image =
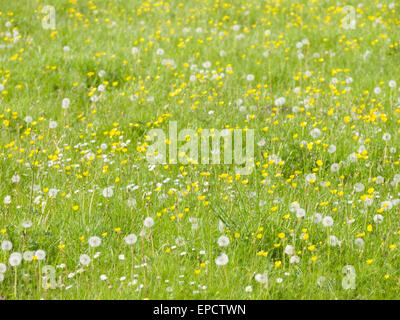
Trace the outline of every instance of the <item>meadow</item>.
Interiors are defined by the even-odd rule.
[[[400,3],[394,0],[335,1],[327,0],[16,0],[0,0],[0,299],[397,299],[399,295],[400,257]],[[247,174],[238,173],[236,163],[208,164],[193,160],[187,152],[179,151],[180,162],[167,156],[165,162],[153,164],[148,158],[152,129],[166,132],[165,146],[175,143],[168,134],[172,120],[179,130],[191,129],[200,137],[202,130],[254,132],[253,169]]]

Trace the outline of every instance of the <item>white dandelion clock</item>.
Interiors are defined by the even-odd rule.
[[[56,121],[50,120],[49,123],[49,127],[50,129],[54,129],[57,128],[58,125]]]
[[[290,258],[290,263],[292,264],[296,264],[300,262],[300,258],[297,256],[295,255]]]
[[[95,236],[94,236],[90,238],[89,238],[88,242],[90,247],[99,247],[101,243],[101,239],[99,237]]]
[[[21,264],[22,259],[22,255],[18,252],[15,252],[11,254],[9,258],[9,264],[13,267],[15,267]]]
[[[217,241],[219,246],[221,247],[225,247],[229,245],[230,241],[228,237],[224,236],[220,236],[222,237],[219,237],[218,241]]]
[[[332,226],[334,222],[332,217],[328,216],[326,216],[322,219],[322,223],[324,227],[330,227]]]
[[[359,248],[363,248],[364,246],[364,240],[361,238],[356,238],[354,241],[355,245]]]
[[[37,250],[35,253],[35,255],[38,261],[39,259],[40,261],[45,259],[46,255],[45,251],[43,250]]]
[[[70,99],[68,98],[64,98],[62,101],[62,109],[68,109],[70,106]]]
[[[145,227],[150,228],[154,225],[154,221],[153,218],[149,217],[147,217],[146,219],[145,217],[144,223],[143,223]]]
[[[87,254],[83,254],[81,255],[79,260],[82,265],[89,265],[91,261],[91,259]]]
[[[20,176],[16,174],[17,175],[15,175],[11,178],[11,182],[14,183],[18,183],[20,180]]]
[[[226,265],[229,261],[229,260],[228,256],[224,253],[223,252],[220,256],[215,259],[215,262],[217,266],[222,266]]]
[[[13,247],[12,242],[7,240],[6,240],[4,241],[3,241],[1,245],[1,249],[4,251],[10,251]]]
[[[284,97],[280,97],[276,99],[275,102],[274,102],[277,107],[283,106],[285,104],[286,100]]]
[[[33,260],[33,258],[35,255],[36,254],[32,251],[25,251],[23,254],[23,260],[28,262]]]
[[[0,273],[5,273],[7,269],[7,268],[6,264],[2,263],[0,263]]]
[[[266,272],[263,274],[256,274],[255,276],[255,280],[260,283],[262,284],[267,282],[268,280],[268,273]]]
[[[132,245],[136,243],[137,241],[137,236],[134,234],[129,234],[129,235],[125,237],[125,243],[128,245]]]
[[[294,254],[294,247],[291,245],[287,245],[284,250],[284,252],[285,254],[290,256]]]
[[[302,218],[306,215],[306,211],[304,209],[300,208],[299,207],[296,211],[296,217],[300,219],[301,218]]]
[[[354,186],[354,191],[357,192],[362,192],[365,188],[363,184],[361,183],[356,183]]]
[[[320,137],[322,133],[322,131],[320,129],[316,128],[315,128],[311,130],[310,133],[311,137],[314,139],[316,139]]]
[[[104,188],[102,192],[103,197],[108,198],[112,197],[114,192],[113,191],[113,187],[106,187],[108,188]]]
[[[331,144],[328,148],[328,153],[332,154],[332,153],[336,152],[336,148],[337,149],[335,145]]]
[[[4,198],[3,203],[7,205],[11,203],[11,196],[8,195]]]
[[[377,224],[379,224],[383,222],[384,217],[382,215],[378,214],[377,214],[373,217],[373,221]]]

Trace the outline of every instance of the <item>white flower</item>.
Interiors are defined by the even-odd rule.
[[[281,97],[275,100],[275,104],[278,108],[279,107],[285,104],[286,100],[284,97]]]
[[[100,279],[103,281],[107,280],[108,278],[106,275],[102,274],[101,276],[100,274]]]
[[[62,108],[64,109],[68,109],[70,105],[70,99],[68,98],[64,98],[62,101]]]
[[[89,238],[88,242],[91,247],[96,247],[100,246],[101,242],[101,239],[99,237],[95,236],[94,236],[90,238]]]
[[[154,220],[152,219],[154,218],[149,217],[145,218],[144,222],[144,226],[148,228],[151,228],[154,224]]]
[[[384,141],[388,141],[391,140],[391,135],[388,133],[384,133],[382,138]]]
[[[356,192],[362,192],[365,188],[363,184],[361,183],[356,183],[354,186],[355,193]]]
[[[6,205],[11,203],[11,196],[7,195],[9,196],[7,196],[4,198],[3,203],[6,204]]]
[[[264,274],[256,274],[255,276],[255,280],[260,283],[266,283],[268,280],[268,275],[266,271]]]
[[[16,174],[17,175],[15,175],[11,178],[11,182],[16,183],[18,183],[20,180],[20,176]]]
[[[49,127],[50,129],[54,129],[57,128],[58,125],[56,121],[51,121],[53,120],[49,121]]]
[[[322,220],[322,222],[323,226],[328,227],[332,226],[334,221],[333,221],[332,217],[328,216],[325,216]]]
[[[378,95],[381,93],[381,88],[377,87],[374,89],[374,93]]]
[[[374,222],[378,224],[382,222],[383,220],[383,216],[379,214],[376,214],[373,218]]]
[[[384,178],[381,176],[377,176],[375,182],[378,184],[383,184],[384,182]]]
[[[2,274],[6,272],[7,268],[6,264],[2,263],[0,263],[0,274]]]
[[[91,259],[87,254],[83,254],[81,255],[79,260],[82,265],[89,265],[91,261]]]
[[[139,51],[140,50],[136,47],[132,47],[132,48],[131,50],[132,54],[137,54]]]
[[[137,236],[135,234],[131,234],[127,236],[126,235],[125,240],[126,244],[131,245],[135,244],[137,241]]]
[[[317,179],[315,174],[307,174],[305,177],[306,181],[312,183],[316,181],[316,179]]]
[[[288,255],[293,255],[294,253],[294,247],[291,245],[287,245],[284,250],[284,253]]]
[[[19,252],[15,252],[10,255],[9,260],[10,265],[14,267],[20,265],[20,264],[22,260],[22,256]]]
[[[328,148],[328,152],[332,154],[332,153],[336,152],[336,146],[334,145],[330,145]]]
[[[248,81],[252,81],[256,78],[255,77],[253,74],[249,74],[249,76],[248,74],[246,78],[247,80]]]
[[[32,251],[25,251],[23,254],[23,260],[26,261],[32,261],[33,257],[36,254]]]
[[[6,240],[2,242],[1,247],[3,251],[10,251],[13,247],[12,242],[7,240]]]
[[[310,133],[311,137],[314,139],[316,139],[321,136],[322,132],[320,129],[316,128],[315,128],[311,130]]]
[[[108,188],[104,188],[102,193],[103,197],[108,198],[112,197],[113,195],[113,187],[106,187]]]
[[[296,264],[300,262],[300,258],[299,257],[295,255],[296,256],[292,256],[290,259],[290,263],[293,264],[295,264],[296,262]]]
[[[202,66],[207,69],[211,67],[211,62],[207,61],[203,63]]]
[[[118,259],[122,261],[123,260],[125,260],[125,255],[124,254],[120,254],[118,257]]]
[[[381,207],[386,211],[391,210],[393,207],[393,203],[390,201],[384,201],[381,203]]]
[[[217,266],[222,266],[226,265],[229,261],[229,260],[228,256],[224,253],[223,252],[220,256],[215,259],[215,262]]]
[[[289,206],[289,210],[292,212],[296,212],[299,208],[300,210],[300,206],[298,202],[292,202]]]
[[[161,56],[162,55],[164,54],[164,50],[160,48],[156,51],[156,54]]]
[[[396,81],[392,80],[388,82],[388,84],[390,88],[396,88],[397,84]]]
[[[299,207],[296,211],[296,217],[299,218],[303,218],[305,216],[306,212],[304,209],[300,208]]]
[[[35,253],[35,255],[37,258],[37,260],[44,260],[46,256],[46,255],[45,251],[41,250],[37,250]]]
[[[55,198],[59,191],[59,190],[52,188],[51,190],[50,188],[48,193],[51,198]]]
[[[334,246],[340,245],[340,242],[336,236],[332,235],[330,236],[329,237],[329,245]]]
[[[332,164],[330,169],[332,173],[333,172],[337,172],[340,168],[340,165],[336,163],[335,163],[333,164]]]
[[[253,291],[252,286],[246,286],[245,288],[245,292],[249,293]]]
[[[318,224],[319,223],[322,221],[322,217],[321,214],[317,213],[315,213],[313,219],[314,217],[314,223]]]
[[[222,237],[219,237],[218,241],[218,245],[221,247],[225,247],[229,245],[230,241],[228,237],[224,236],[220,236]]]
[[[64,45],[63,50],[65,53],[69,53],[70,51],[70,47],[69,46],[65,46]]]
[[[361,238],[356,238],[354,242],[356,246],[359,246],[357,247],[362,248],[364,245],[364,240]]]
[[[30,123],[34,120],[33,119],[31,116],[26,116],[24,119],[25,122],[29,124]]]

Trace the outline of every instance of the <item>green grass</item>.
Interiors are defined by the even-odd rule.
[[[363,1],[357,12],[355,29],[342,29],[343,13],[334,0],[269,0],[108,1],[104,0],[0,1],[0,137],[0,244],[9,239],[14,247],[9,251],[0,250],[0,262],[8,267],[0,284],[0,297],[10,299],[397,299],[399,292],[400,249],[399,184],[394,177],[400,173],[400,110],[399,45],[400,5],[395,1]],[[234,165],[179,164],[157,165],[152,171],[145,155],[150,142],[145,138],[151,129],[162,129],[168,134],[168,121],[177,121],[179,129],[254,129],[256,143],[265,140],[264,146],[255,145],[255,168],[250,175],[236,176]],[[16,268],[9,264],[10,253],[40,250],[46,253],[44,260],[22,261]],[[43,29],[41,8],[53,4],[56,10],[56,30]],[[343,266],[354,266],[356,288],[347,290],[342,286]],[[54,267],[57,287],[45,289],[41,277],[44,265]],[[316,213],[334,220],[330,228],[314,221]],[[295,201],[307,213],[300,219],[290,207]],[[230,260],[225,266],[217,266],[215,260],[224,251]],[[138,236],[137,243],[129,247],[123,239],[132,232]],[[102,241],[99,247],[89,247],[88,239],[97,235]],[[230,238],[228,247],[219,247],[217,241],[222,234]],[[88,254],[92,261],[86,266],[80,265],[80,256]],[[267,271],[269,282],[260,284],[256,279]],[[143,223],[146,217],[154,218],[154,226],[146,228]],[[113,197],[105,198],[102,191],[113,186]],[[68,110],[61,109],[63,98],[72,100]],[[329,245],[329,236],[336,236],[341,245]],[[313,138],[309,132],[317,127],[322,135]],[[355,193],[355,183],[362,183],[366,189]],[[283,253],[288,244],[294,247],[293,255]],[[274,105],[279,96],[286,98],[283,106]],[[313,172],[317,180],[309,182],[305,176]],[[331,172],[332,164],[341,164],[338,172]],[[365,245],[360,248],[354,242],[361,237]],[[51,188],[59,190],[55,197],[49,196]],[[348,1],[347,5],[358,7],[359,1]],[[57,128],[49,129],[50,121],[57,121]],[[292,256],[299,257],[299,263],[289,263]],[[386,210],[383,201],[391,201],[390,210]],[[330,145],[336,145],[336,152],[327,152]],[[299,50],[296,45],[304,39],[308,39]],[[395,88],[388,86],[391,80],[398,82]],[[385,133],[392,135],[390,140],[382,140]],[[249,74],[254,75],[254,81],[245,80]],[[347,160],[355,152],[356,162]],[[99,85],[105,85],[104,93],[98,90]],[[19,175],[19,183],[11,180]],[[11,196],[11,203],[2,200]],[[193,228],[195,217],[198,228]]]

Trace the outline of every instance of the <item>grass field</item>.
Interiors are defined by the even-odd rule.
[[[397,299],[400,291],[400,44],[400,4],[394,0],[335,1],[325,0],[169,0],[165,1],[107,0],[0,0],[0,299]],[[200,137],[201,132],[226,129],[254,133],[253,170],[239,175],[236,164],[205,164],[180,150],[178,163],[169,155],[162,164],[153,164],[148,156],[154,128],[165,133],[167,150],[174,143],[168,134],[173,120],[178,130],[191,129]]]

